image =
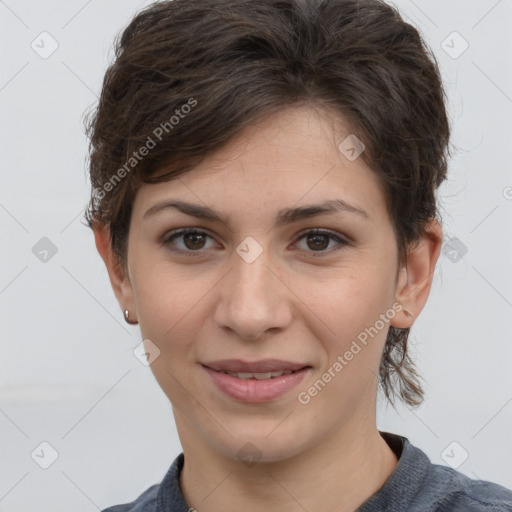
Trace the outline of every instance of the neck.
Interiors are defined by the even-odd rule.
[[[273,462],[259,462],[249,467],[221,454],[199,439],[182,439],[185,461],[179,482],[186,502],[199,512],[218,512],[228,510],[243,510],[249,512],[265,510],[279,510],[283,512],[295,512],[299,510],[335,510],[339,512],[352,512],[382,487],[397,465],[397,458],[374,426],[368,425],[362,429],[360,424],[356,428],[344,427],[318,445],[290,459]]]

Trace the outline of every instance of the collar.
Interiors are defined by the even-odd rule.
[[[359,507],[357,512],[373,512],[377,510],[385,510],[391,503],[399,510],[406,510],[408,506],[423,487],[427,476],[430,461],[424,452],[411,444],[407,438],[387,432],[378,431],[396,455],[398,459],[398,463],[393,472],[380,489]],[[189,512],[190,510],[184,499],[180,486],[179,478],[184,465],[184,454],[182,453],[176,457],[159,487],[156,502],[156,512]]]

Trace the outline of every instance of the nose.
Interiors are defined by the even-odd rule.
[[[220,283],[220,296],[215,312],[215,322],[218,327],[235,332],[239,338],[248,341],[255,341],[260,340],[272,331],[276,332],[284,329],[290,324],[292,317],[292,309],[291,292],[271,264],[267,256],[268,251],[264,250],[260,256],[250,263],[246,262],[235,250],[232,257],[233,267]]]

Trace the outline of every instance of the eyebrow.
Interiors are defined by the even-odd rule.
[[[368,220],[370,219],[368,213],[359,207],[339,198],[334,200],[328,200],[318,204],[312,204],[298,207],[283,209],[279,210],[275,221],[275,227],[291,224],[298,221],[325,214],[340,213],[350,213],[358,215]],[[199,219],[220,222],[231,228],[231,223],[227,218],[209,207],[177,200],[166,200],[156,204],[147,210],[143,217],[145,219],[158,213],[170,209],[176,209],[187,215],[195,217]]]

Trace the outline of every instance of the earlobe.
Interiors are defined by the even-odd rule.
[[[410,247],[406,263],[400,272],[395,296],[395,300],[402,305],[402,309],[389,324],[401,328],[409,328],[421,312],[425,305],[429,295],[433,279],[436,264],[441,250],[443,234],[441,226],[436,219],[431,219],[426,229],[426,233]]]
[[[128,276],[124,272],[118,259],[111,246],[110,233],[109,225],[98,224],[94,224],[93,231],[98,252],[105,263],[113,291],[124,314],[127,309],[130,313],[129,314],[132,319],[135,315],[135,311],[132,288]],[[138,323],[136,322],[128,322],[131,323]]]

